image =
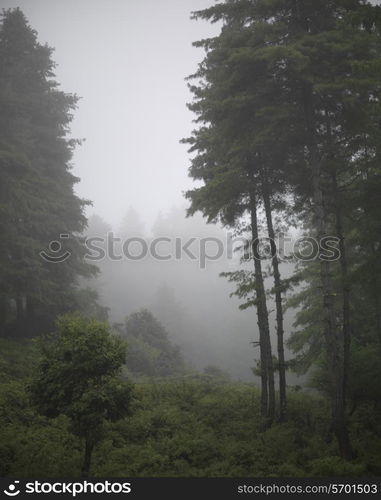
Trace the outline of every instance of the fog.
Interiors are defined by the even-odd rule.
[[[39,36],[39,41],[55,48],[56,78],[65,92],[75,93],[81,97],[71,128],[73,137],[85,140],[76,150],[72,162],[74,174],[80,178],[76,191],[81,197],[93,201],[88,209],[89,227],[86,235],[106,238],[111,231],[123,241],[127,238],[139,237],[149,242],[158,237],[170,238],[172,245],[176,238],[181,238],[182,244],[190,238],[218,238],[224,245],[224,255],[201,266],[199,257],[193,260],[186,255],[176,258],[172,247],[170,260],[156,259],[149,255],[141,259],[113,259],[109,256],[95,262],[102,271],[97,278],[83,284],[97,290],[102,305],[109,307],[110,322],[123,322],[126,315],[145,307],[150,309],[166,327],[171,337],[181,348],[188,363],[199,370],[212,363],[229,372],[233,377],[253,381],[251,369],[260,353],[251,344],[258,339],[255,309],[240,311],[238,299],[228,297],[234,288],[218,274],[238,267],[238,257],[227,258],[226,251],[227,231],[214,225],[207,225],[201,216],[185,219],[186,204],[182,193],[194,185],[187,175],[189,159],[185,146],[178,142],[191,134],[193,117],[185,105],[192,99],[184,78],[194,72],[203,57],[203,50],[192,47],[192,42],[218,34],[218,26],[190,19],[190,12],[210,6],[212,0],[64,0],[2,0],[2,8],[20,7]],[[286,316],[286,332],[290,332],[291,317]],[[274,321],[274,307],[270,304],[270,321]],[[159,251],[170,251],[163,245]]]
[[[130,205],[134,206],[148,225],[153,222],[159,209],[165,211],[184,202],[182,192],[193,184],[187,175],[188,158],[185,146],[178,143],[181,138],[189,135],[192,128],[192,115],[185,105],[191,97],[184,79],[195,71],[202,58],[202,50],[192,47],[192,42],[218,33],[218,27],[203,21],[190,21],[190,12],[210,6],[210,0],[67,0],[0,0],[0,6],[6,8],[19,6],[39,36],[39,41],[55,48],[53,59],[57,63],[56,76],[64,91],[77,94],[81,99],[72,124],[72,136],[86,140],[76,151],[73,160],[73,171],[81,180],[76,189],[80,196],[92,201],[93,205],[88,211],[89,215],[96,213],[114,225],[120,224],[123,215]]]
[[[101,304],[108,307],[112,322],[123,323],[126,315],[143,308],[150,309],[166,328],[172,341],[179,345],[188,364],[195,369],[202,369],[211,364],[224,370],[234,378],[249,381],[253,380],[252,368],[259,357],[259,348],[254,346],[259,337],[255,310],[251,308],[242,311],[238,308],[242,301],[230,296],[236,287],[220,276],[221,272],[232,271],[242,267],[251,268],[252,262],[240,263],[242,252],[238,251],[240,243],[233,234],[215,225],[206,224],[200,215],[184,219],[184,210],[180,208],[159,214],[150,230],[144,227],[143,220],[132,206],[124,216],[122,224],[116,229],[98,216],[90,217],[88,230],[89,262],[95,262],[101,271],[98,277],[83,284],[97,290]],[[275,331],[275,306],[270,300],[269,306],[271,330]],[[290,331],[293,315],[289,312],[285,318],[286,332]],[[283,274],[290,272],[290,265],[283,264]],[[272,339],[275,351],[276,349],[275,332]]]

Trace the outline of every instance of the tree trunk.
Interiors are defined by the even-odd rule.
[[[250,195],[250,211],[252,239],[252,247],[254,264],[255,284],[258,323],[260,339],[261,377],[262,388],[261,397],[261,415],[263,419],[263,426],[267,428],[271,426],[273,422],[275,413],[275,392],[274,375],[268,316],[264,283],[262,272],[262,266],[258,248],[259,236],[257,214],[256,196],[253,191]]]
[[[92,454],[94,446],[90,439],[86,437],[85,440],[85,446],[83,462],[82,471],[82,477],[89,477],[90,475],[90,471]]]
[[[340,195],[335,172],[332,177],[334,190],[335,204],[336,228],[337,237],[339,238],[340,262],[343,300],[342,310],[343,318],[342,330],[343,342],[343,378],[342,382],[343,388],[343,397],[344,411],[346,408],[347,390],[350,359],[351,329],[352,330],[351,322],[350,299],[350,284],[348,276],[348,269],[345,242],[343,233]]]
[[[8,302],[6,298],[4,297],[2,298],[0,298],[0,323],[1,325],[5,325],[7,320],[8,306]],[[3,333],[1,330],[0,335],[4,334]]]
[[[287,403],[286,392],[286,369],[284,351],[284,328],[281,287],[282,287],[277,250],[278,250],[275,241],[275,233],[273,225],[271,204],[270,197],[270,190],[267,175],[263,170],[262,183],[262,192],[266,217],[268,233],[270,240],[275,293],[276,311],[277,337],[278,366],[279,376],[279,392],[280,408],[279,419],[281,422],[285,420]]]
[[[332,427],[338,442],[340,454],[343,458],[349,459],[353,457],[346,421],[340,353],[337,331],[334,297],[331,276],[331,262],[320,258],[320,277],[322,289],[323,305],[323,329],[327,353],[328,367],[330,372],[332,411]],[[309,134],[309,142],[308,146],[313,182],[313,199],[316,233],[319,244],[328,234],[322,184],[322,175],[321,162],[316,141],[314,111],[312,103],[312,90],[310,86],[304,85],[304,101],[307,130]]]
[[[26,296],[25,319],[26,317],[26,331],[27,331],[29,335],[33,335],[36,333],[35,322],[35,306],[33,298],[30,296]]]
[[[17,295],[16,300],[15,298],[16,308],[16,317],[19,322],[23,321],[24,317],[24,303],[23,298],[21,295]]]
[[[379,291],[380,287],[378,274],[377,272],[373,274],[372,284],[373,286],[373,293],[372,293],[374,305],[374,316],[377,335],[380,352],[381,350],[381,303]],[[371,242],[370,246],[370,250],[373,260],[377,258],[376,246],[375,242]]]

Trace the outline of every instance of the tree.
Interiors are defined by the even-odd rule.
[[[178,346],[171,343],[169,339],[167,331],[151,312],[145,309],[133,313],[126,317],[124,330],[121,330],[122,335],[127,341],[130,347],[127,357],[127,366],[133,373],[151,376],[166,376],[183,373],[184,369],[184,363],[182,355]]]
[[[58,83],[54,81],[54,63],[51,58],[52,49],[38,42],[36,33],[29,25],[21,9],[5,10],[0,26],[0,201],[2,241],[0,245],[0,260],[1,276],[0,299],[2,333],[18,331],[23,334],[46,330],[52,326],[55,316],[70,309],[75,293],[77,277],[94,275],[96,268],[83,262],[85,251],[83,241],[79,236],[87,224],[83,208],[90,202],[77,198],[72,189],[78,180],[72,173],[70,162],[73,150],[78,141],[68,138],[70,121],[78,100],[77,96],[58,91]],[[50,256],[49,246],[52,241],[59,241],[64,248],[61,253],[70,252],[70,257],[58,264],[42,259],[39,253],[45,250]]]
[[[262,416],[269,426],[274,419],[275,407],[274,373],[266,297],[261,260],[257,247],[260,234],[258,212],[263,201],[273,257],[272,262],[274,273],[274,292],[276,300],[280,389],[280,418],[284,420],[286,408],[286,386],[283,335],[282,289],[273,220],[275,194],[285,191],[279,160],[287,135],[285,125],[285,113],[279,101],[282,94],[280,83],[266,72],[266,59],[254,53],[256,47],[266,43],[268,34],[263,30],[255,30],[245,25],[250,2],[229,2],[195,13],[194,18],[222,20],[224,24],[219,36],[211,40],[204,40],[195,44],[204,48],[207,54],[198,71],[192,78],[198,78],[200,83],[190,87],[196,99],[189,106],[198,116],[196,121],[202,124],[185,142],[191,144],[190,152],[197,152],[190,169],[191,177],[204,181],[204,186],[188,191],[187,196],[191,201],[190,214],[199,210],[212,221],[219,218],[222,223],[235,226],[242,215],[250,220],[250,226],[253,248],[254,273],[251,288],[257,298],[250,303],[257,308],[261,362]],[[269,57],[268,65],[272,67],[274,56],[273,52]],[[279,141],[274,146],[274,136]],[[266,152],[267,148],[272,148],[272,153]]]
[[[131,206],[130,206],[123,217],[118,233],[118,234],[124,241],[129,238],[140,238],[144,236],[144,224],[139,213]]]
[[[340,255],[337,263],[327,258],[319,258],[320,277],[318,285],[321,291],[321,318],[320,327],[324,337],[329,378],[328,383],[332,407],[332,428],[337,438],[341,455],[345,458],[353,458],[353,453],[347,428],[346,399],[351,333],[353,329],[351,317],[350,292],[345,231],[343,216],[345,209],[345,185],[354,181],[358,173],[358,159],[362,157],[364,149],[369,149],[369,138],[374,136],[374,116],[378,114],[379,85],[374,77],[380,50],[378,30],[379,12],[361,2],[306,3],[281,1],[282,10],[267,3],[262,3],[262,17],[273,24],[278,15],[287,26],[287,43],[291,54],[298,55],[303,62],[298,70],[286,75],[287,87],[295,105],[295,117],[301,110],[300,121],[303,125],[300,146],[305,148],[306,172],[310,177],[310,187],[297,183],[309,200],[305,208],[312,208],[311,231],[320,244],[332,234],[339,239]],[[335,277],[340,266],[341,286],[336,288]],[[284,61],[284,67],[290,66],[291,57]]]
[[[84,452],[82,474],[87,477],[90,473],[92,453],[95,445],[103,438],[105,422],[119,420],[129,414],[131,395],[131,385],[120,378],[121,369],[125,361],[126,346],[120,338],[112,335],[106,323],[84,317],[67,315],[60,317],[57,323],[57,333],[41,344],[41,358],[30,387],[32,398],[40,413],[50,418],[54,418],[62,414],[67,416],[70,420],[73,433],[84,440]]]
[[[319,288],[318,331],[322,336],[328,377],[326,381],[332,409],[332,428],[339,444],[340,453],[345,459],[353,456],[347,428],[346,393],[350,361],[350,346],[354,328],[350,272],[346,240],[353,229],[353,220],[361,218],[370,222],[369,215],[374,211],[357,196],[364,189],[373,196],[379,192],[375,163],[379,157],[379,99],[380,9],[358,0],[338,0],[333,2],[288,0],[230,0],[196,13],[195,17],[224,22],[220,36],[199,42],[208,52],[196,75],[202,84],[192,87],[196,99],[191,108],[196,112],[202,125],[189,142],[198,154],[192,163],[191,175],[209,185],[193,190],[190,194],[192,205],[215,217],[219,211],[237,215],[237,203],[245,188],[256,201],[262,196],[267,216],[274,193],[285,200],[292,195],[295,211],[308,226],[311,234],[322,244],[331,234],[339,239],[340,255],[335,263],[324,257],[318,260],[319,274],[311,283]],[[366,236],[372,240],[367,250],[377,255],[379,248],[378,238]],[[372,279],[374,294],[373,304],[379,304],[378,277]],[[279,293],[283,286],[276,274],[277,262],[273,262],[275,289]],[[251,175],[239,185],[245,170]],[[268,229],[271,234],[271,217],[267,217]],[[276,298],[278,312],[281,299],[278,294]],[[352,211],[349,218],[345,215],[349,206]],[[284,183],[283,191],[278,189],[279,182]],[[377,312],[374,316],[379,325]]]

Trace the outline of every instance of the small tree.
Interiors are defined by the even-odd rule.
[[[94,446],[103,438],[105,422],[118,420],[128,415],[131,396],[131,385],[120,378],[120,372],[125,360],[126,346],[120,338],[112,335],[107,324],[88,318],[67,315],[60,317],[57,323],[58,333],[51,339],[42,343],[42,356],[35,376],[30,387],[33,399],[40,413],[50,418],[54,418],[61,414],[65,415],[70,419],[72,432],[84,440],[84,456],[82,470],[83,476],[88,476],[90,472],[91,459]]]
[[[125,322],[124,336],[130,348],[127,355],[127,366],[133,373],[154,376],[164,377],[177,374],[181,374],[184,370],[184,361],[179,347],[171,342],[169,335],[165,328],[151,312],[146,309],[142,309],[127,316]]]

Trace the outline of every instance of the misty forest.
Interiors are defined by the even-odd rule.
[[[85,138],[73,136],[72,125],[86,95],[76,96],[77,89],[65,87],[56,75],[60,60],[21,6],[4,6],[0,22],[0,469],[1,477],[323,477],[373,477],[381,475],[381,92],[381,7],[363,0],[212,0],[199,10],[191,9],[200,2],[182,2],[190,25],[210,26],[210,37],[191,36],[197,65],[190,64],[180,83],[190,95],[182,104],[189,120],[189,133],[174,137],[175,146],[183,149],[186,160],[175,166],[190,179],[182,188],[182,204],[165,209],[146,198],[154,217],[149,219],[126,197],[123,213],[111,221],[86,195],[86,180],[77,175],[76,152],[85,146]],[[139,190],[153,189],[160,174],[169,190],[181,191],[164,172],[159,154]],[[124,165],[126,187],[139,173],[137,164]],[[141,139],[141,150],[155,150],[149,131]],[[119,135],[99,114],[97,128]],[[100,176],[108,180],[111,165],[103,161]],[[161,76],[155,73],[150,80],[152,90]],[[131,80],[140,68],[128,68]],[[113,192],[101,194],[110,204]],[[132,148],[127,136],[123,148]]]

